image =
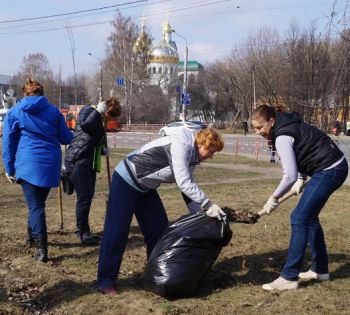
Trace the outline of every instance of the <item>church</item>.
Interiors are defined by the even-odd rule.
[[[156,85],[160,87],[164,95],[168,95],[170,91],[177,90],[177,96],[170,99],[170,107],[171,109],[170,116],[172,120],[177,120],[182,119],[183,115],[182,110],[183,106],[182,105],[181,95],[183,91],[189,92],[187,81],[192,82],[196,81],[198,77],[203,70],[203,66],[199,62],[191,60],[180,61],[179,55],[176,43],[172,36],[174,31],[167,20],[163,25],[161,41],[158,44],[148,50],[149,60],[147,68],[149,76],[149,85]],[[144,25],[143,23],[141,33],[134,45],[134,54],[136,54],[143,48],[147,47],[147,38],[144,31]],[[187,61],[187,66],[185,72],[185,61]]]

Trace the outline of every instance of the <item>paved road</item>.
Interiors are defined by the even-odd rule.
[[[223,153],[247,156],[248,157],[259,160],[269,160],[270,155],[270,151],[265,140],[262,137],[252,134],[244,136],[240,134],[224,134],[223,136],[225,143]],[[156,132],[142,132],[108,132],[108,143],[111,148],[119,148],[123,147],[128,148],[136,148],[161,136]],[[350,136],[333,137],[338,143],[348,160],[350,157]],[[0,136],[0,144],[2,143],[2,139]]]
[[[230,134],[228,135],[224,134],[225,147],[224,148],[223,153],[230,154],[236,154],[246,156],[254,159],[265,160],[269,160],[270,153],[266,141],[262,137],[250,134],[245,136],[237,134]],[[159,133],[151,132],[120,132],[116,133],[108,133],[108,143],[111,148],[119,148],[123,147],[130,148],[136,148],[150,141],[160,137]],[[349,161],[350,156],[350,136],[341,136],[335,139],[346,156]],[[349,174],[346,184],[350,185],[350,176]],[[225,167],[233,168],[237,167],[232,165],[232,164]],[[266,170],[266,176],[268,176],[270,169]],[[241,168],[245,166],[240,165],[236,166]],[[253,171],[252,167],[248,166],[250,170]],[[0,138],[0,145],[2,142],[2,138]],[[276,177],[276,172],[275,174],[271,177]],[[210,165],[214,167],[215,163]],[[258,172],[264,170],[257,170]]]
[[[266,141],[262,137],[254,135],[249,135],[245,136],[241,135],[224,135],[225,147],[222,153],[231,154],[236,154],[246,156],[255,159],[268,161],[270,157],[270,153]],[[108,144],[113,148],[119,147],[136,148],[150,141],[160,137],[159,133],[145,132],[120,132],[116,133],[108,133]],[[239,169],[241,170],[245,168],[250,171],[261,173],[261,178],[280,178],[282,175],[281,170],[278,166],[275,168],[260,168],[239,164],[228,164],[226,165],[209,163],[205,166],[235,169]],[[335,138],[348,160],[350,156],[350,136],[340,136],[339,138]],[[345,184],[350,186],[350,173]]]
[[[225,147],[222,153],[244,155],[252,158],[261,160],[261,159],[265,160],[269,159],[270,153],[266,140],[259,136],[255,135],[247,135],[245,136],[237,134],[224,134]],[[119,132],[117,133],[108,133],[108,140],[109,146],[113,148],[120,147],[136,148],[161,136],[157,133],[153,132]],[[349,160],[350,154],[350,136],[341,136],[335,139],[346,156]]]

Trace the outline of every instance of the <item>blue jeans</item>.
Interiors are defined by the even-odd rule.
[[[150,190],[145,193],[138,191],[129,185],[118,173],[114,172],[113,174],[106,215],[103,235],[101,243],[98,267],[97,282],[98,288],[103,288],[114,287],[119,271],[122,259],[126,246],[128,238],[129,230],[133,214],[135,214],[137,220],[144,238],[147,249],[147,256],[148,258],[159,238],[168,225],[168,219],[162,202],[156,190]]]
[[[29,212],[28,219],[28,225],[31,230],[32,237],[42,236],[47,234],[47,230],[45,214],[45,203],[51,187],[42,187],[36,186],[24,181],[21,185]]]
[[[77,195],[76,210],[76,222],[77,228],[80,234],[82,234],[85,232],[90,232],[89,221],[89,214],[93,197],[94,196],[96,179],[96,171],[89,167],[89,166],[77,164],[75,165],[71,175],[71,180],[75,189]]]
[[[320,212],[333,192],[341,186],[347,177],[348,173],[348,165],[345,158],[339,165],[329,170],[324,170],[313,174],[302,195],[299,202],[291,215],[291,235],[287,260],[282,270],[281,275],[284,279],[291,280],[297,280],[302,267],[304,257],[307,246],[309,243],[312,259],[311,270],[321,274],[328,273],[328,257],[323,230],[318,217]]]

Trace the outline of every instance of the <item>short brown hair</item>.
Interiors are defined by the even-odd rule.
[[[107,109],[106,114],[107,116],[112,118],[116,118],[120,116],[122,111],[122,108],[120,104],[119,99],[115,97],[112,97],[106,101],[106,105]]]
[[[35,95],[42,96],[44,95],[44,91],[43,87],[39,81],[31,79],[27,79],[24,84],[22,88],[22,89],[24,96],[31,96]]]
[[[222,150],[224,146],[224,142],[222,137],[215,129],[211,128],[207,128],[205,129],[200,131],[195,137],[195,141],[197,145],[202,145],[206,148],[213,147],[215,147],[216,151],[222,151]]]

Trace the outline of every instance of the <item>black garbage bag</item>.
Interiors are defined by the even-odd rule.
[[[199,282],[205,275],[217,258],[223,247],[227,245],[231,239],[232,235],[228,222],[219,221],[215,218],[208,217],[204,212],[195,214],[182,216],[167,228],[157,243],[150,256],[141,278],[143,285],[149,290],[165,297],[187,297],[193,294]]]

